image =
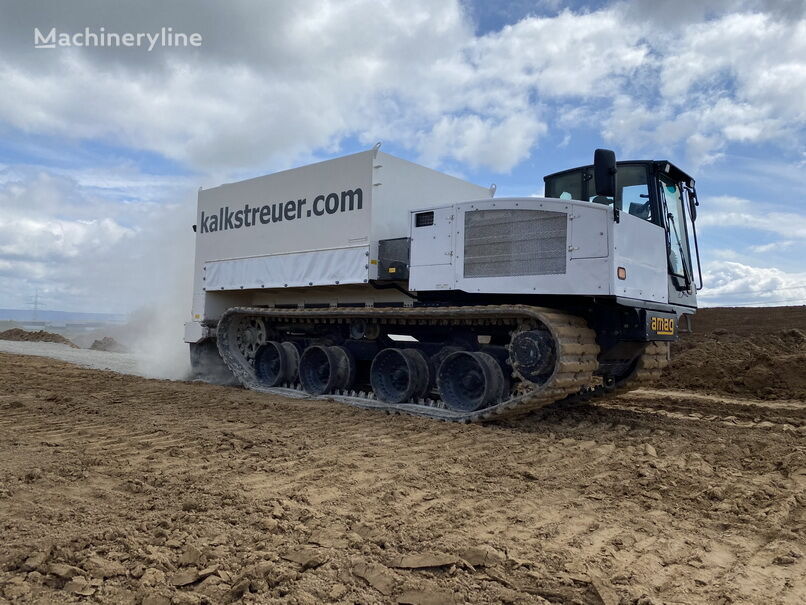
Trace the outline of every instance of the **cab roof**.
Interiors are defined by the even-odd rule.
[[[624,161],[617,161],[615,165],[640,164],[644,164],[649,166],[660,172],[667,174],[676,181],[686,182],[693,187],[695,182],[693,178],[668,160],[628,160]],[[550,178],[577,171],[584,169],[592,169],[593,165],[589,164],[556,172],[545,176],[544,182]]]

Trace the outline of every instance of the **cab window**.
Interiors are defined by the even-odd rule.
[[[546,191],[545,196],[551,198],[583,200],[583,170],[576,170],[574,171],[558,175],[546,181]]]
[[[685,277],[690,274],[686,271],[691,267],[691,262],[688,244],[686,223],[683,206],[683,202],[679,185],[662,173],[659,177],[661,195],[668,213],[668,228],[670,244],[669,260],[673,274]]]
[[[650,201],[648,181],[648,167],[643,164],[618,164],[616,202],[617,208],[639,218],[654,223],[658,222]],[[546,180],[546,197],[586,201],[613,206],[613,198],[595,195],[596,187],[592,167],[586,167],[581,169],[561,174]]]
[[[620,209],[632,215],[650,222],[655,222],[650,201],[649,192],[647,170],[646,166],[640,165],[628,165],[619,168],[617,184],[618,188],[618,200]]]

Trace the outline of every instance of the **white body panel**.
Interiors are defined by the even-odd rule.
[[[421,277],[428,276],[421,283],[428,285],[428,290],[447,290],[455,288],[455,281],[453,257],[454,253],[453,244],[454,227],[453,226],[455,210],[453,206],[446,206],[434,210],[434,223],[432,227],[425,227],[415,228],[415,212],[411,216],[411,224],[410,265],[411,269],[417,268],[417,272]],[[413,280],[414,273],[410,273],[409,286],[411,290],[416,290]]]
[[[190,343],[198,343],[210,336],[210,329],[199,322],[186,322],[184,325],[184,341]]]
[[[367,279],[367,266],[369,259],[369,245],[355,247],[264,256],[241,259],[208,262],[204,265],[205,287],[210,291],[248,289],[281,288],[364,283]]]
[[[412,291],[458,290],[471,293],[574,295],[591,296],[618,296],[662,303],[666,302],[666,279],[665,241],[662,228],[621,212],[619,223],[614,221],[612,208],[588,202],[543,198],[503,198],[460,203],[434,209],[434,225],[416,228],[416,217],[423,209],[411,213],[412,248],[409,286]],[[513,211],[511,229],[516,230],[522,222],[516,211],[531,211],[555,216],[565,223],[557,234],[563,238],[562,259],[554,258],[559,264],[555,272],[547,274],[524,273],[508,275],[499,274],[491,276],[467,275],[465,235],[468,231],[467,214],[475,211]],[[519,245],[512,245],[501,256],[518,258]],[[618,267],[625,267],[628,279],[620,280],[617,276]],[[528,229],[522,237],[529,238]]]
[[[613,256],[613,294],[622,297],[668,303],[668,275],[665,234],[663,228],[626,213],[621,213],[619,223],[614,223],[612,227],[614,235]],[[618,267],[624,267],[626,271],[626,280],[619,280],[616,274]]]
[[[230,305],[273,304],[266,291],[279,288],[364,284],[377,277],[377,246],[380,239],[407,237],[409,232],[409,210],[445,200],[473,199],[487,194],[487,189],[375,150],[371,150],[344,157],[199,191],[198,201],[194,295],[192,313],[193,322],[215,321]],[[200,330],[190,327],[187,338],[196,338]]]

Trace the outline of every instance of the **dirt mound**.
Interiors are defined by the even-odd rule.
[[[101,339],[95,340],[89,348],[93,350],[120,353],[128,353],[129,351],[126,347],[113,338],[106,336]]]
[[[672,366],[665,372],[662,387],[692,389],[710,393],[732,394],[765,399],[806,399],[806,373],[802,370],[806,364],[806,307],[785,307],[781,308],[714,308],[701,310],[694,318],[694,333],[683,336],[680,341],[672,345]]]
[[[28,331],[18,328],[14,328],[0,333],[0,340],[20,341],[29,342],[48,342],[68,345],[73,348],[78,348],[76,345],[61,335],[43,331],[42,330],[33,332]]]

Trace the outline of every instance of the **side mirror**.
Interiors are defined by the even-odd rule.
[[[697,217],[697,211],[698,201],[694,195],[689,195],[690,214],[692,221],[696,221]]]
[[[615,199],[616,189],[616,157],[614,151],[606,149],[596,149],[594,155],[594,176],[597,196],[603,196]]]

